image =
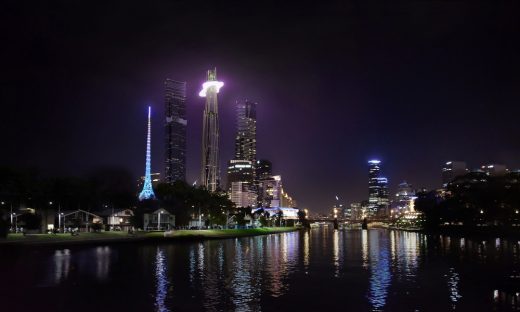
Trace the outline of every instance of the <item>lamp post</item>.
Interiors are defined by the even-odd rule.
[[[14,216],[15,220],[15,233],[19,232],[18,231],[17,222],[17,215],[15,213],[11,213],[11,221]]]
[[[198,228],[201,229],[201,216],[200,205],[199,208],[198,213],[199,217]]]
[[[158,224],[157,228],[158,226],[158,231],[160,231],[160,224],[161,214],[163,213],[161,210],[158,214]]]

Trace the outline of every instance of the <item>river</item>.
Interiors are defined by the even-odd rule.
[[[0,250],[1,306],[16,311],[300,311],[348,310],[358,311],[520,311],[520,242],[501,239],[476,240],[380,229],[335,231],[326,227],[304,231],[243,238],[162,244],[145,243],[66,247],[32,247]]]

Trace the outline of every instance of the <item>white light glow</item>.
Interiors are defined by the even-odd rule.
[[[202,97],[206,97],[207,91],[209,88],[214,87],[216,88],[216,93],[218,93],[220,88],[223,87],[224,83],[219,81],[208,81],[203,83],[202,89],[199,93],[199,96]]]

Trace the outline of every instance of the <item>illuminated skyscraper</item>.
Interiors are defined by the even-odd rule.
[[[155,195],[153,191],[152,185],[151,172],[151,107],[148,107],[148,118],[147,139],[146,152],[145,175],[143,188],[138,197],[140,201],[148,199],[155,199]]]
[[[217,81],[216,68],[207,72],[207,80],[203,85],[199,95],[206,98],[205,107],[203,118],[202,147],[201,184],[208,190],[213,192],[216,191],[219,186],[219,129],[218,106],[218,100],[217,96],[219,89],[223,86],[223,82]]]
[[[166,79],[165,84],[165,171],[165,182],[170,184],[178,180],[182,181],[186,181],[186,130],[187,126],[186,113],[186,83],[175,81],[170,79]]]
[[[380,160],[371,160],[368,162],[369,168],[369,189],[368,212],[367,210],[368,216],[385,215],[386,216],[389,204],[388,193],[388,182],[387,178],[381,176],[380,171]]]
[[[256,163],[256,107],[257,103],[245,100],[247,101],[237,101],[237,133],[235,143],[235,159],[240,160],[249,160],[254,166]]]

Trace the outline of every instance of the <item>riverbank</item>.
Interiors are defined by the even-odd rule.
[[[188,240],[222,239],[273,234],[300,230],[296,227],[277,227],[273,228],[237,229],[211,230],[179,230],[168,232],[159,231],[149,232],[137,232],[133,235],[126,232],[110,232],[88,233],[81,233],[75,237],[70,234],[34,234],[30,235],[16,234],[9,234],[7,239],[0,240],[0,246],[24,246],[47,245],[72,245],[95,244],[107,244],[116,243],[153,241],[158,242],[170,242]]]
[[[435,229],[425,229],[418,231],[425,234],[436,235],[446,235],[454,237],[464,237],[487,238],[512,238],[516,239],[520,238],[520,227],[502,226],[478,226],[474,227],[454,226],[442,226]]]

